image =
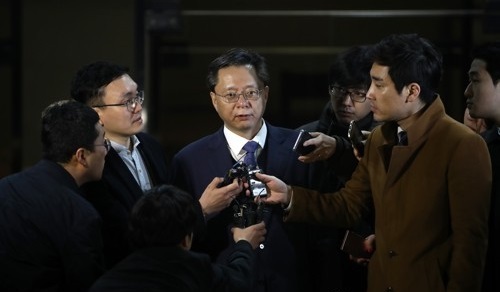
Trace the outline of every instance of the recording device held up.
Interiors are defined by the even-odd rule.
[[[340,248],[343,251],[357,258],[370,258],[372,254],[365,250],[364,243],[365,237],[361,235],[350,230],[347,230],[346,232]]]
[[[313,138],[308,132],[303,129],[301,129],[293,147],[293,150],[296,152],[301,156],[306,155],[314,151],[315,147],[314,145],[304,146],[303,144],[305,141]]]
[[[248,187],[253,197],[262,197],[267,195],[266,185],[259,180],[257,178],[255,174],[261,172],[261,169],[257,168],[251,169],[243,162],[238,162],[229,170],[224,178],[224,180],[221,184],[221,186],[231,184],[235,178],[243,181],[248,183]]]
[[[350,123],[348,131],[348,136],[353,146],[357,151],[359,156],[362,157],[364,154],[364,136],[362,132],[357,125],[356,121],[352,120]]]
[[[262,171],[257,168],[251,169],[243,162],[239,161],[226,173],[224,180],[219,186],[219,187],[230,184],[236,179],[240,180],[248,184],[248,188],[244,190],[242,194],[236,197],[232,205],[233,211],[233,222],[235,226],[243,228],[260,222],[264,220],[265,214],[271,212],[265,207],[264,203],[260,202],[256,203],[253,199],[267,196],[267,192],[266,185],[256,178],[255,174]],[[248,189],[253,196],[248,197],[245,194]]]

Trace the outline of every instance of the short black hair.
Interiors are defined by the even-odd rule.
[[[43,158],[60,163],[68,163],[78,148],[85,148],[94,151],[94,144],[99,134],[96,126],[99,121],[99,116],[93,109],[79,102],[72,100],[61,100],[53,103],[43,110],[41,120],[41,131],[42,153]]]
[[[210,91],[213,91],[218,81],[218,73],[220,69],[232,66],[251,66],[255,71],[260,86],[264,87],[269,85],[270,79],[265,58],[256,52],[247,49],[239,48],[232,48],[222,55],[213,60],[209,65],[207,79],[207,86]]]
[[[430,103],[436,98],[438,89],[442,75],[442,55],[434,46],[430,41],[416,34],[393,34],[384,38],[373,47],[373,62],[383,66],[389,66],[389,74],[395,85],[396,90],[400,93],[404,86],[414,82],[419,84],[421,89],[420,98],[425,103]]]
[[[104,87],[118,78],[128,73],[129,68],[105,61],[97,61],[86,65],[79,69],[75,75],[71,83],[70,95],[75,100],[88,105],[91,105],[100,99],[104,94]]]
[[[328,77],[328,84],[331,86],[335,85],[346,88],[353,88],[368,89],[371,83],[370,70],[372,65],[371,52],[371,46],[367,45],[360,46],[354,46],[339,54],[332,65],[330,67]]]
[[[140,198],[134,206],[132,210],[130,221],[129,236],[132,246],[137,249],[155,246],[172,246],[180,244],[185,236],[193,232],[197,218],[195,208],[192,197],[186,192],[172,185],[159,185],[146,192],[144,196]]]
[[[483,60],[486,64],[486,70],[492,78],[494,84],[500,83],[500,40],[495,42],[489,42],[479,46],[473,50],[472,55],[472,59],[478,59]]]

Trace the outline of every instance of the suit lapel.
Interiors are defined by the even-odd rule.
[[[124,185],[129,190],[131,194],[142,194],[142,190],[129,170],[116,151],[112,147],[106,156],[105,168],[109,168],[108,169],[111,175],[111,179],[108,179],[109,183],[114,184],[112,183]],[[113,175],[112,173],[116,173],[118,175]],[[115,181],[118,177],[119,181]],[[134,201],[139,198],[134,198]]]
[[[417,155],[418,151],[423,145],[424,139],[420,139],[420,141],[417,141],[411,145],[407,146],[397,146],[392,147],[392,154],[389,165],[387,175],[386,187],[390,187],[404,174],[411,164]]]
[[[203,156],[206,157],[212,161],[217,161],[217,163],[211,163],[209,164],[213,172],[214,176],[219,176],[221,173],[226,174],[229,170],[236,162],[232,157],[228,146],[227,141],[223,133],[223,128],[221,128],[210,140]]]
[[[291,148],[289,149],[287,148],[286,139],[287,138],[282,131],[278,131],[275,127],[266,123],[268,130],[266,145],[264,150],[258,158],[258,162],[259,166],[263,169],[264,173],[279,173],[283,171],[283,169],[288,169],[291,167],[284,167],[283,164],[290,165],[290,158]]]
[[[406,130],[408,135],[408,146],[394,146],[396,143],[396,132],[397,124],[394,122],[385,123],[382,127],[383,134],[392,150],[388,160],[386,188],[391,187],[408,169],[427,139],[430,132],[438,119],[442,118],[445,115],[444,110],[444,106],[439,97],[424,109],[424,111],[421,116]],[[383,155],[385,163],[386,163],[388,157]],[[385,155],[387,155],[387,149],[385,149]]]

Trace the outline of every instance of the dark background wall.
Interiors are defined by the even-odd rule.
[[[241,0],[223,1],[189,0],[109,0],[105,1],[5,0],[0,2],[0,83],[2,90],[0,112],[0,120],[5,127],[0,150],[0,177],[33,164],[40,158],[39,121],[41,111],[50,103],[68,96],[70,80],[79,67],[94,60],[105,59],[129,66],[133,77],[146,91],[147,130],[162,142],[169,157],[186,144],[219,128],[220,120],[211,105],[205,82],[206,69],[209,61],[231,47],[246,47],[260,52],[268,61],[271,73],[271,92],[265,118],[274,124],[287,127],[296,127],[316,118],[328,99],[326,77],[327,68],[339,52],[353,45],[373,43],[390,33],[418,33],[434,42],[444,54],[445,68],[441,92],[449,114],[461,121],[464,105],[463,91],[467,83],[468,56],[472,47],[485,41],[498,39],[500,35],[499,1],[460,0],[382,1],[297,1]]]

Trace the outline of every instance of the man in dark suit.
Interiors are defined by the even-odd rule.
[[[259,144],[256,152],[258,168],[281,177],[286,181],[305,186],[308,181],[308,166],[298,161],[297,156],[292,150],[298,131],[275,127],[264,121],[263,116],[268,99],[269,89],[269,76],[264,58],[255,52],[237,48],[230,50],[211,62],[207,79],[212,104],[224,123],[223,127],[216,132],[190,144],[176,154],[172,162],[172,183],[186,190],[197,198],[203,193],[206,185],[212,181],[214,176],[222,177],[238,162],[244,160],[244,156],[248,155],[244,145],[251,140]],[[252,291],[297,291],[297,283],[306,284],[307,267],[306,261],[297,257],[308,253],[304,245],[305,236],[300,231],[301,225],[284,225],[282,221],[282,211],[280,207],[266,209],[262,212],[267,230],[266,240],[257,251],[257,258],[254,266],[255,276],[252,286]],[[193,250],[202,251],[211,255],[212,259],[222,262],[226,259],[233,244],[230,239],[229,228],[233,223],[233,219],[245,204],[244,195],[240,195],[227,201],[226,208],[219,212],[206,212],[207,234],[203,241],[196,241]]]
[[[488,248],[482,290],[483,292],[494,291],[500,291],[500,251],[498,251],[498,246],[500,242],[500,135],[499,127],[500,125],[500,113],[498,110],[500,107],[500,41],[485,44],[478,47],[473,51],[472,60],[468,74],[470,81],[464,93],[467,99],[467,104],[470,114],[473,118],[481,118],[485,120],[487,124],[491,124],[490,128],[481,133],[488,146],[492,167],[493,180],[491,196],[491,205],[489,221],[489,231]]]
[[[52,104],[43,111],[41,133],[43,158],[35,165],[19,173],[8,176],[0,180],[0,291],[86,291],[104,271],[104,261],[102,253],[102,241],[99,216],[95,209],[82,197],[79,186],[89,181],[100,179],[110,142],[104,139],[104,131],[95,112],[86,106],[74,101],[61,101]]]
[[[137,203],[134,207],[131,214],[130,235],[131,241],[136,251],[105,274],[91,287],[90,292],[108,291],[191,291],[195,292],[204,291],[252,291],[250,287],[252,271],[252,265],[255,255],[253,251],[263,239],[266,231],[264,223],[256,224],[244,229],[234,227],[232,239],[235,243],[235,248],[232,252],[227,263],[222,265],[212,264],[210,257],[205,254],[196,253],[190,251],[197,218],[192,196],[172,185],[161,185],[150,190]]]
[[[151,135],[143,132],[144,124],[142,117],[142,105],[144,98],[143,91],[138,90],[138,86],[128,73],[128,68],[104,61],[98,61],[82,67],[76,74],[72,82],[71,95],[74,99],[90,106],[98,113],[101,122],[106,131],[106,136],[111,142],[111,148],[106,158],[106,162],[101,181],[87,184],[83,186],[89,200],[102,216],[105,254],[108,267],[112,266],[130,253],[130,248],[126,237],[129,214],[136,201],[143,196],[143,192],[148,190],[152,187],[167,182],[167,161],[162,145],[155,140]],[[202,196],[197,206],[199,221],[196,233],[202,233],[204,229],[204,221],[202,209],[218,211],[234,193],[240,190],[239,184],[235,183]],[[206,189],[214,189],[218,181],[214,180]]]
[[[167,182],[167,163],[162,146],[151,136],[142,132],[144,125],[142,114],[143,92],[138,90],[138,86],[129,75],[127,68],[107,62],[94,62],[83,67],[78,71],[72,82],[71,95],[75,100],[93,107],[106,131],[106,136],[111,142],[112,147],[106,158],[106,162],[101,181],[88,183],[83,186],[88,199],[98,211],[103,220],[103,230],[106,262],[110,267],[129,253],[129,248],[126,236],[128,218],[131,210],[136,201],[142,196],[144,191],[149,190],[152,186]]]
[[[348,131],[351,121],[355,121],[360,130],[371,131],[378,123],[374,120],[370,104],[366,97],[371,81],[369,72],[372,64],[370,52],[371,48],[371,45],[354,46],[339,54],[329,69],[328,78],[328,90],[330,98],[319,119],[300,127],[310,132],[314,138],[305,143],[315,145],[315,150],[307,155],[298,157],[300,161],[311,163],[312,185],[321,192],[334,192],[341,188],[351,176],[358,163],[358,159],[354,154],[352,143],[348,136]],[[345,229],[337,229],[321,225],[313,227],[317,229],[315,235],[322,235],[318,239],[317,250],[322,256],[318,257],[320,261],[314,265],[318,278],[317,282],[323,287],[320,291],[339,291],[362,292],[366,291],[367,266],[361,265],[350,259],[348,254],[339,250],[345,233]],[[355,231],[366,236],[372,233],[370,218],[367,218],[366,222],[360,226]]]

